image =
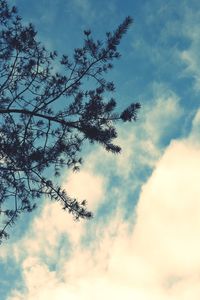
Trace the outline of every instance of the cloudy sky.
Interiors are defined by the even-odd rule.
[[[102,39],[105,32],[114,30],[127,15],[134,17],[134,23],[120,45],[122,57],[110,74],[110,78],[116,83],[116,96],[120,108],[124,107],[134,101],[139,101],[142,105],[137,123],[118,126],[119,135],[118,142],[122,147],[122,154],[114,156],[97,147],[92,147],[84,153],[84,164],[79,174],[64,170],[60,180],[70,195],[88,199],[88,208],[93,211],[95,216],[91,221],[75,223],[72,218],[55,203],[46,201],[31,215],[23,217],[10,232],[11,238],[0,247],[0,299],[4,300],[87,300],[113,299],[140,300],[200,300],[200,108],[200,62],[199,58],[200,44],[200,2],[196,0],[169,1],[157,0],[146,1],[96,0],[42,0],[38,1],[22,0],[10,1],[16,4],[25,22],[31,21],[36,26],[39,38],[50,50],[55,49],[70,54],[73,48],[81,45],[82,31],[90,27],[96,37]]]

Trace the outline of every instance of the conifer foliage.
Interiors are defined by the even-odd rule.
[[[134,103],[120,113],[116,113],[116,102],[114,98],[104,101],[105,95],[115,90],[114,83],[106,80],[104,75],[112,68],[114,59],[118,59],[120,55],[117,49],[121,39],[132,22],[131,18],[127,17],[121,25],[112,33],[107,33],[104,42],[93,39],[90,29],[84,32],[83,45],[79,48],[75,49],[72,59],[65,55],[60,56],[56,52],[50,52],[37,40],[35,28],[32,24],[24,25],[14,6],[10,8],[5,0],[0,0],[0,220],[2,225],[0,229],[0,240],[8,237],[8,227],[14,223],[19,215],[24,212],[30,212],[35,208],[39,198],[46,197],[60,202],[63,208],[73,215],[75,219],[84,218],[88,219],[92,217],[92,213],[87,210],[86,202],[70,198],[65,190],[51,180],[48,174],[59,176],[61,168],[72,168],[77,171],[82,163],[81,152],[82,146],[86,140],[100,144],[108,151],[115,153],[120,152],[120,147],[112,142],[117,136],[115,122],[121,120],[125,122],[135,121],[140,104]],[[59,72],[55,72],[55,65],[59,64]]]

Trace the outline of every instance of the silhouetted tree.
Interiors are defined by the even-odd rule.
[[[105,73],[112,68],[112,61],[120,57],[117,47],[132,21],[130,17],[126,18],[122,24],[112,33],[107,33],[104,42],[93,40],[90,30],[84,32],[84,39],[83,46],[74,50],[73,58],[71,59],[66,55],[59,57],[56,52],[49,52],[36,38],[36,32],[32,24],[24,25],[17,13],[16,7],[9,8],[6,1],[0,0],[0,150],[0,216],[3,221],[3,225],[0,231],[0,240],[8,237],[7,227],[13,224],[21,212],[31,212],[36,206],[36,199],[46,196],[61,202],[63,209],[73,214],[75,219],[84,218],[91,218],[92,214],[86,208],[85,201],[79,202],[75,199],[70,198],[63,189],[50,179],[53,171],[57,177],[62,167],[72,168],[77,171],[81,163],[80,151],[85,140],[101,144],[105,149],[114,153],[120,152],[120,147],[112,143],[113,139],[118,136],[114,125],[115,121],[121,120],[125,122],[135,120],[137,111],[140,107],[139,103],[132,104],[121,113],[114,112],[117,103],[112,97],[108,102],[103,99],[105,93],[114,91],[114,84],[105,79]],[[85,79],[90,79],[94,88],[90,89],[83,85]],[[55,72],[55,65],[59,65],[59,72]]]

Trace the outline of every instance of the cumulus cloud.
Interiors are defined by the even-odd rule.
[[[67,297],[74,300],[91,298],[97,300],[104,298],[149,300],[153,299],[166,300],[182,300],[191,299],[198,300],[200,296],[199,276],[200,262],[200,244],[199,240],[200,230],[200,189],[199,180],[200,158],[200,145],[193,143],[199,124],[199,111],[193,121],[192,134],[186,139],[172,141],[162,156],[157,162],[153,173],[142,189],[136,209],[132,214],[136,224],[132,227],[128,222],[123,220],[120,209],[116,210],[108,222],[102,222],[94,225],[92,242],[83,243],[82,238],[87,237],[87,228],[81,224],[77,229],[75,224],[68,221],[56,206],[45,208],[41,216],[37,218],[33,226],[35,244],[39,243],[38,251],[34,251],[29,238],[26,242],[25,252],[21,258],[22,266],[22,272],[26,292],[15,291],[9,296],[8,300],[57,299],[61,300]],[[59,234],[70,235],[69,242],[59,240]],[[50,253],[46,252],[44,244],[54,250]],[[44,259],[45,254],[49,255],[50,261]],[[52,246],[59,243],[59,247]],[[45,232],[40,236],[41,231]],[[53,254],[56,258],[53,261]]]
[[[82,249],[80,245],[74,252],[70,259],[62,262],[57,273],[49,269],[47,265],[38,263],[31,259],[27,259],[23,264],[24,276],[29,292],[21,298],[9,298],[11,299],[65,299],[68,295],[74,299],[88,299],[91,294],[92,299],[100,299],[104,297],[113,297],[120,300],[123,294],[126,299],[132,299],[136,297],[140,300],[159,299],[193,299],[199,299],[200,294],[199,279],[200,257],[200,245],[199,241],[200,227],[199,215],[200,211],[200,189],[198,178],[200,163],[200,147],[194,147],[186,141],[174,141],[169,147],[158,163],[156,168],[149,180],[143,188],[137,210],[137,222],[131,233],[127,230],[127,224],[119,221],[119,216],[111,221],[108,227],[109,238],[104,235],[101,240],[92,247]],[[42,274],[42,280],[36,275]],[[62,281],[60,277],[62,273]]]
[[[200,232],[200,222],[199,220],[200,206],[199,198],[200,194],[200,188],[198,180],[200,161],[200,148],[192,145],[184,141],[179,142],[174,141],[169,147],[158,164],[150,179],[143,188],[137,210],[138,216],[138,220],[134,230],[133,237],[134,243],[139,249],[140,255],[144,250],[146,259],[162,274],[163,278],[177,278],[192,275],[194,271],[198,271],[200,264],[200,244],[198,240],[198,236]]]

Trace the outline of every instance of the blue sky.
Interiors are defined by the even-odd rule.
[[[82,31],[89,27],[97,38],[103,39],[105,32],[114,30],[127,15],[134,17],[134,24],[124,38],[119,48],[122,55],[109,76],[116,84],[116,96],[120,109],[137,100],[143,105],[137,122],[133,124],[118,125],[118,142],[124,151],[118,156],[114,156],[97,147],[87,148],[84,153],[84,165],[78,175],[64,169],[60,180],[70,195],[88,199],[88,207],[94,211],[95,216],[92,221],[75,223],[69,215],[62,211],[57,203],[46,201],[31,215],[23,216],[10,233],[12,237],[0,248],[0,300],[21,300],[104,299],[171,300],[200,299],[200,241],[200,187],[199,183],[200,157],[200,112],[199,108],[200,76],[200,62],[199,57],[200,41],[199,32],[200,4],[198,0],[168,1],[154,0],[150,1],[88,0],[44,0],[39,1],[17,0],[8,2],[16,4],[24,21],[35,24],[39,39],[50,50],[56,49],[61,53],[71,53],[74,47],[81,45]]]

